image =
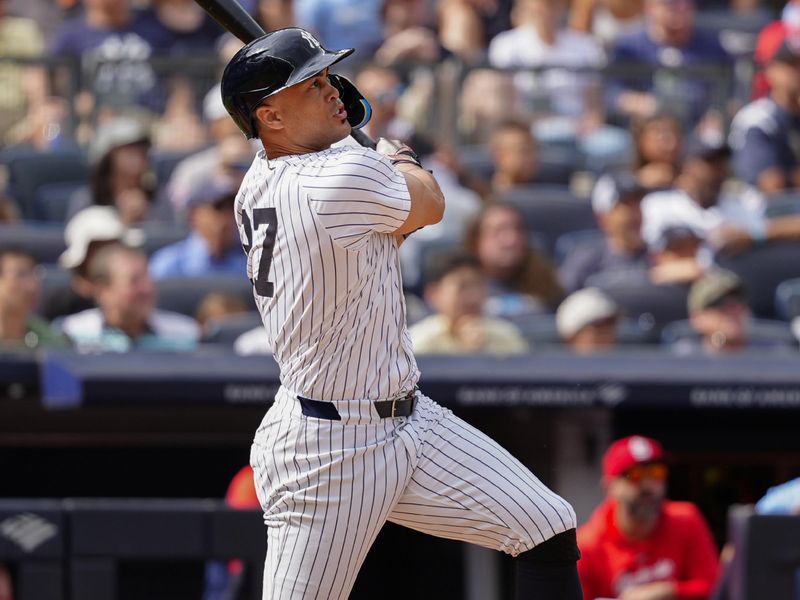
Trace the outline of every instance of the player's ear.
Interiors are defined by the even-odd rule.
[[[255,109],[254,114],[255,120],[264,128],[274,131],[283,129],[284,125],[281,113],[276,107],[270,104],[264,103]]]

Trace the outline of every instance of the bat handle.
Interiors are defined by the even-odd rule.
[[[358,129],[351,129],[351,135],[361,146],[370,148],[375,150],[376,146],[376,142],[370,138],[367,134],[362,131]]]

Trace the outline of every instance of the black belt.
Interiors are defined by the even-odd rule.
[[[409,392],[404,396],[392,400],[380,401],[375,401],[373,404],[377,412],[381,418],[385,418],[406,417],[412,415],[416,402],[416,388]]]
[[[387,418],[406,417],[412,415],[416,402],[416,388],[402,396],[398,397],[392,400],[378,401],[374,401],[373,405],[381,418]],[[341,417],[333,403],[297,396],[300,403],[303,414],[310,417],[331,420],[341,420]]]

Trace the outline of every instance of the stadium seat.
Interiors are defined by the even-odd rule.
[[[594,242],[599,245],[604,236],[603,232],[597,228],[593,228],[577,231],[567,232],[558,236],[555,242],[553,257],[556,264],[560,265],[568,255],[578,247],[586,243]]]
[[[160,309],[172,311],[194,317],[199,304],[208,293],[219,292],[233,295],[241,299],[255,310],[255,304],[253,299],[252,284],[245,276],[226,276],[188,277],[172,278],[156,281],[156,286],[158,297],[158,305]]]
[[[150,222],[142,225],[141,230],[143,236],[142,249],[149,257],[158,250],[166,246],[184,239],[191,233],[186,227],[156,222]]]
[[[775,310],[778,317],[787,321],[791,321],[800,316],[800,278],[783,281],[777,286],[775,296]]]
[[[716,10],[698,11],[696,18],[697,26],[703,29],[719,32],[720,42],[727,52],[734,56],[743,56],[753,52],[759,32],[770,22],[775,19],[769,9],[762,9],[743,12],[737,12],[726,9],[724,10]]]
[[[85,185],[81,182],[60,182],[41,185],[36,191],[34,195],[34,212],[39,220],[47,222],[63,223],[65,221],[71,198],[74,193]]]
[[[16,200],[24,219],[45,221],[54,214],[58,214],[58,207],[51,211],[46,203],[54,198],[59,199],[56,205],[61,206],[64,191],[71,184],[73,189],[88,181],[88,167],[84,154],[78,150],[43,153],[32,151],[21,151],[4,153],[2,160],[7,165],[9,179],[8,186],[8,194]],[[64,187],[45,188],[45,186],[61,183]],[[40,193],[43,188],[47,191]]]
[[[768,218],[774,218],[792,215],[800,215],[800,194],[794,193],[787,193],[778,196],[770,197],[767,203],[766,210],[766,214]]]
[[[555,249],[555,239],[566,233],[590,229],[597,225],[589,200],[575,198],[566,187],[556,186],[535,185],[512,190],[502,195],[501,199],[510,202],[519,208],[524,214],[528,228],[534,232],[541,233],[548,242],[547,253],[553,257]]]
[[[195,153],[195,150],[190,152],[155,152],[151,153],[151,163],[156,179],[158,187],[163,187],[169,180],[175,168],[182,160]]]
[[[63,227],[32,223],[15,223],[11,224],[0,224],[0,243],[4,246],[14,247],[27,251],[41,264],[51,264],[56,262],[59,256],[65,249],[63,234]]]
[[[776,243],[759,246],[734,257],[718,259],[720,266],[736,273],[743,280],[748,292],[749,303],[755,315],[761,318],[773,318],[775,314],[775,292],[780,283],[787,280],[800,277],[800,243],[790,243]]]
[[[587,280],[586,285],[600,288],[612,298],[621,308],[625,316],[638,322],[643,329],[655,332],[669,322],[687,318],[687,301],[689,286],[684,284],[655,285],[650,282],[645,271],[610,271],[595,274]]]
[[[262,324],[260,313],[256,311],[251,311],[243,314],[231,316],[223,319],[213,319],[208,321],[207,328],[208,333],[203,342],[218,344],[229,346],[233,346],[233,344],[240,335]]]
[[[753,319],[748,329],[748,339],[758,347],[776,347],[797,348],[797,341],[792,333],[790,325],[786,322],[763,319]],[[694,330],[688,320],[680,320],[665,325],[661,332],[662,344],[671,345],[686,340],[700,339],[698,335]]]
[[[542,184],[561,185],[568,185],[574,171],[582,164],[583,158],[576,149],[553,144],[539,144],[539,173],[537,178]],[[490,152],[486,144],[462,146],[458,152],[458,158],[465,170],[485,179],[491,178],[494,168]]]

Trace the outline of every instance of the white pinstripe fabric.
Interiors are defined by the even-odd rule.
[[[414,414],[408,418],[380,419],[369,402],[334,402],[343,421],[332,421],[303,416],[295,394],[282,387],[256,434],[251,453],[257,491],[269,530],[263,599],[347,598],[368,550],[386,519],[432,535],[473,543],[516,555],[555,535],[576,526],[575,515],[570,505],[543,485],[531,472],[493,441],[420,393]]]

